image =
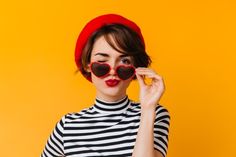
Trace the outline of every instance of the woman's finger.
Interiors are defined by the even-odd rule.
[[[143,77],[136,73],[136,76],[141,87],[146,85],[145,81],[144,81]]]
[[[155,73],[148,71],[139,72],[141,71],[137,72],[137,74],[147,76],[145,77],[151,78],[162,79],[162,77]]]
[[[136,68],[136,72],[148,72],[157,73],[153,70],[148,68]]]

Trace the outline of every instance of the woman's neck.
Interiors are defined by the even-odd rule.
[[[96,97],[97,98],[104,101],[109,102],[116,102],[122,99],[127,96],[126,93],[125,94],[112,96],[113,95],[103,95],[99,94],[101,95],[97,94]]]

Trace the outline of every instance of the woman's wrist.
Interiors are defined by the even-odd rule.
[[[141,103],[141,112],[146,113],[150,113],[155,112],[156,106],[157,105],[142,105]]]
[[[156,107],[142,109],[142,106],[141,108],[141,120],[146,122],[150,122],[154,123],[156,115],[155,108]]]

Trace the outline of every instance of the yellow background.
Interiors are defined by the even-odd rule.
[[[166,86],[166,91],[160,103],[168,109],[171,115],[171,125],[170,129],[168,157],[235,157],[236,151],[236,102],[235,98],[236,80],[235,74],[236,60],[236,30],[235,0],[198,0],[194,1],[184,0],[157,1],[117,0],[88,0],[84,1],[76,0],[63,1],[59,0],[39,0],[35,1],[25,0],[15,1],[1,1],[0,6],[0,125],[0,155],[6,157],[32,157],[40,155],[50,133],[59,119],[66,113],[79,111],[93,103],[96,89],[80,75],[73,75],[76,68],[74,61],[74,49],[77,36],[86,22],[98,15],[106,13],[117,13],[133,20],[141,27],[146,43],[148,52],[153,60],[152,68],[156,70],[164,79]],[[129,98],[138,100],[138,84],[135,80],[128,89]]]

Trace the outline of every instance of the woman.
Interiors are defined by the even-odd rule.
[[[154,70],[147,68],[152,61],[145,51],[145,43],[139,27],[133,22],[128,19],[116,14],[107,14],[99,16],[87,23],[81,32],[78,38],[75,53],[75,61],[79,70],[87,80],[94,84],[96,91],[95,103],[90,107],[79,112],[66,114],[57,124],[50,136],[42,154],[41,157],[59,157],[63,156],[72,157],[92,157],[105,156],[110,157],[115,156],[126,157],[124,156],[141,157],[165,157],[167,153],[169,125],[170,117],[168,111],[162,106],[158,104],[164,91],[164,80]],[[137,79],[140,85],[139,102],[135,102],[129,99],[126,91],[131,81]],[[151,85],[145,82],[146,77],[152,79]]]

